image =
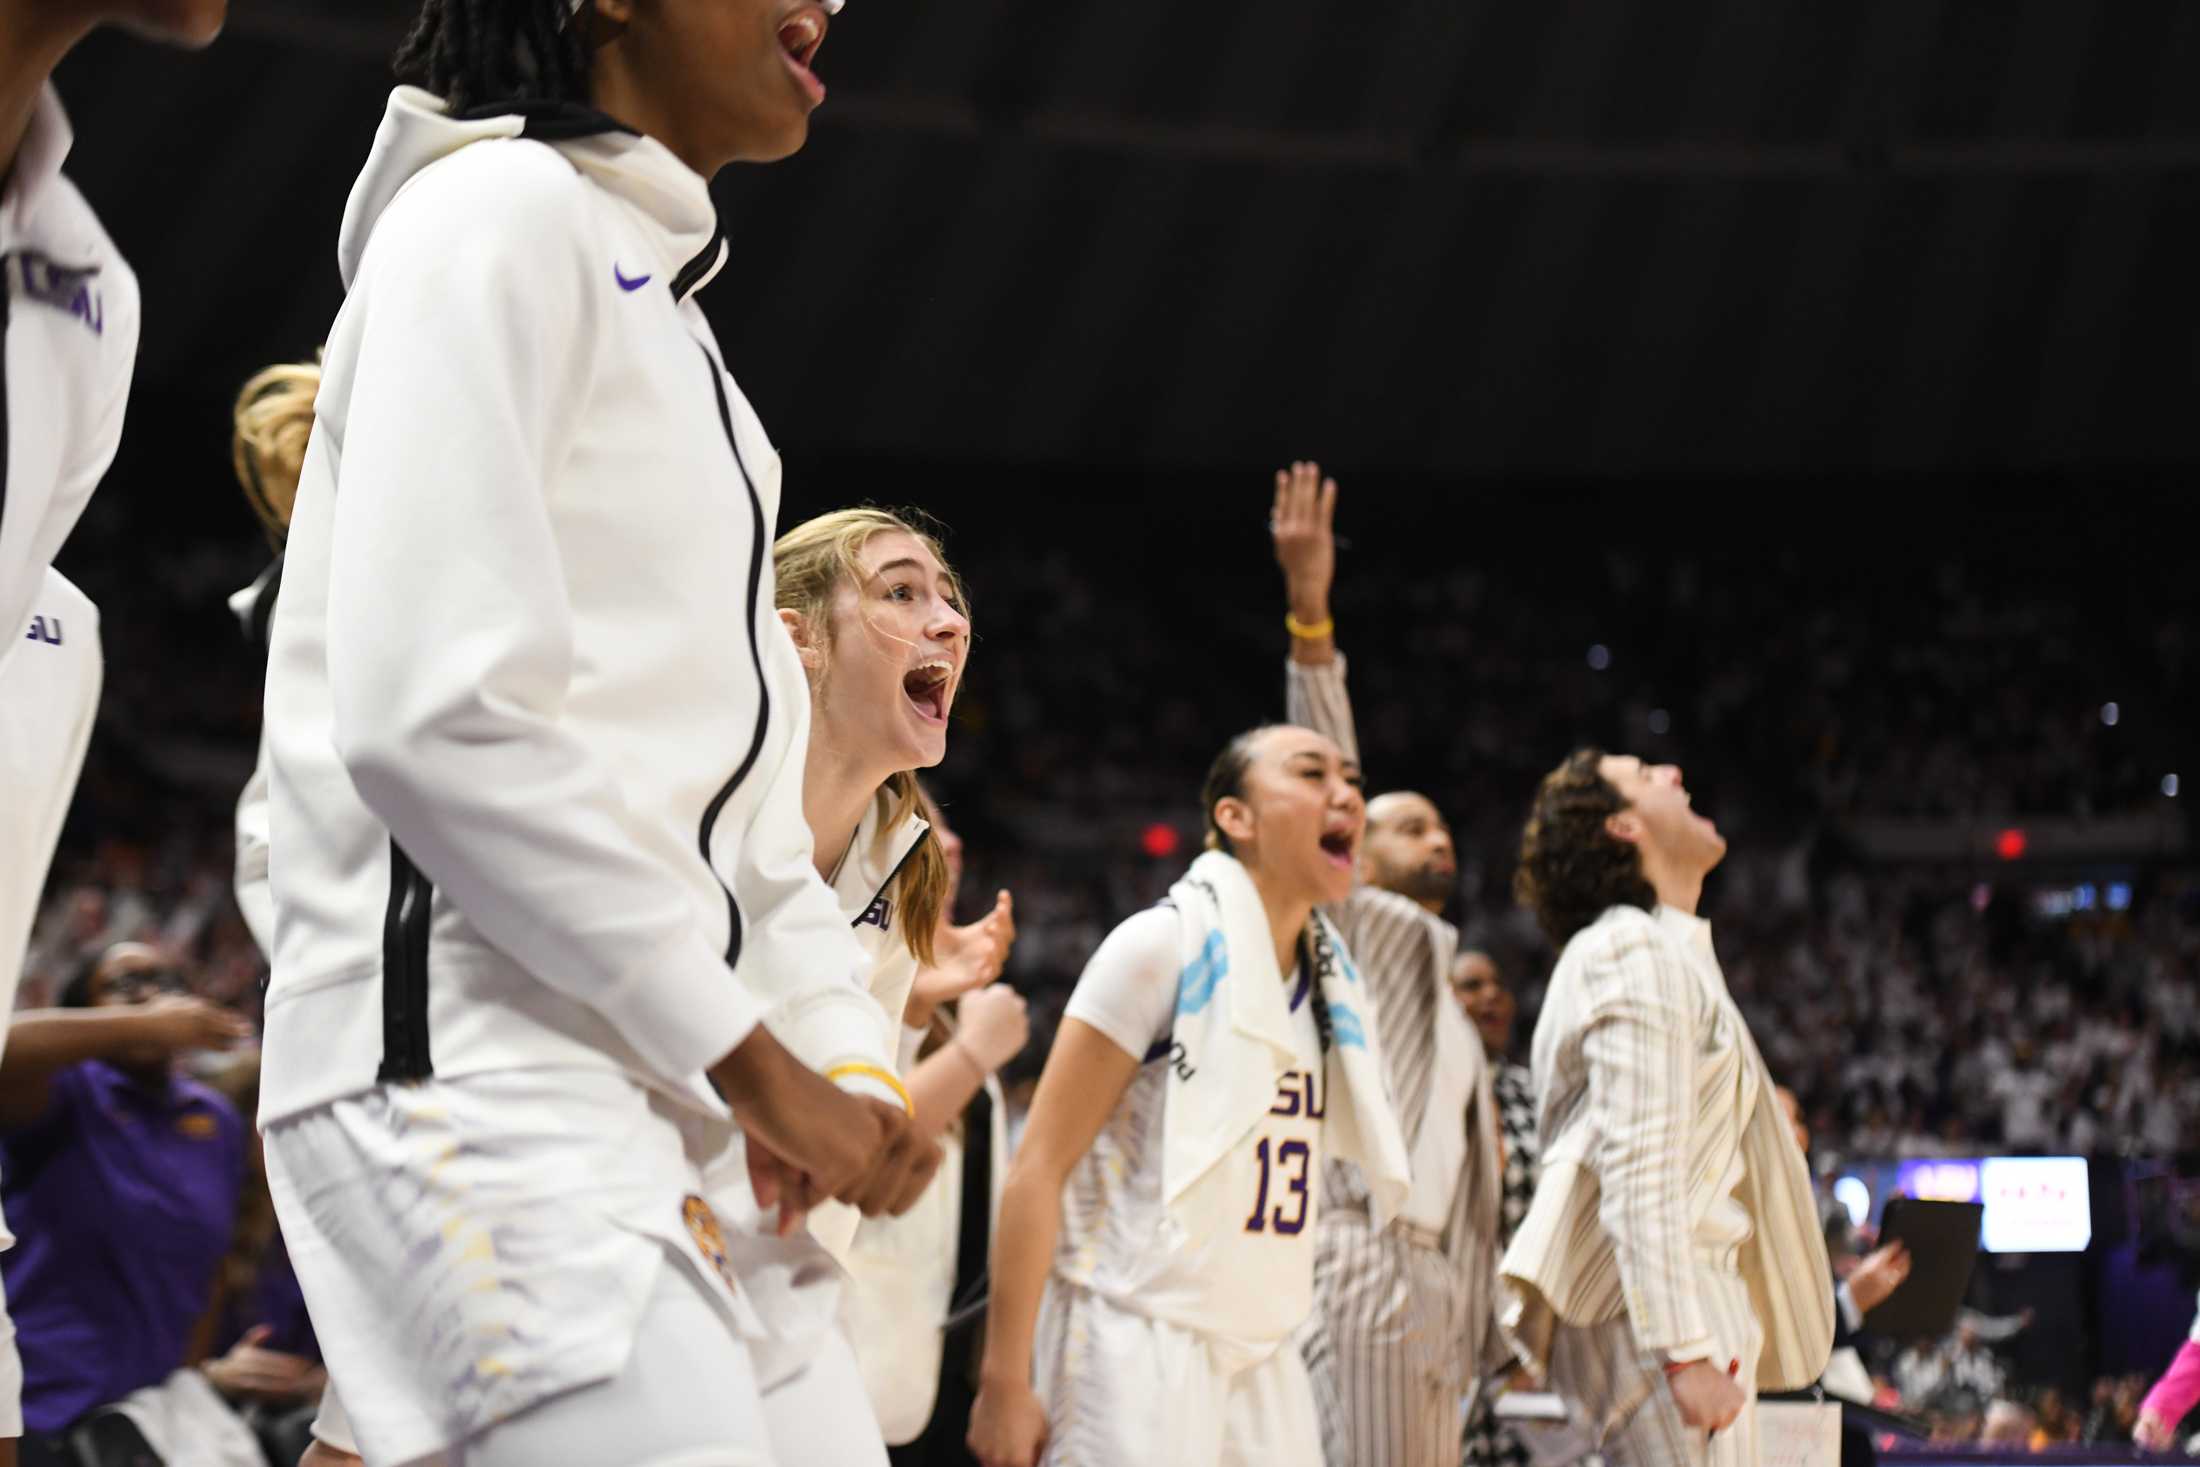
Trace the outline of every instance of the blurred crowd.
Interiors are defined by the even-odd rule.
[[[1520,819],[1536,779],[1571,747],[1587,741],[1686,764],[1690,786],[1734,843],[1705,895],[1729,979],[1777,1075],[1800,1094],[1821,1159],[2009,1150],[2174,1155],[2200,1137],[2200,885],[2170,869],[2134,867],[2130,900],[2114,911],[2046,912],[2026,867],[1873,867],[1847,837],[1855,817],[2081,817],[2163,811],[2168,742],[2191,721],[2191,617],[2139,567],[2122,621],[2085,588],[2028,583],[1962,559],[1860,582],[1845,558],[1782,553],[1743,576],[1713,555],[1584,554],[1576,583],[1554,590],[1535,559],[1462,553],[1455,537],[1378,533],[1348,499],[1336,608],[1371,788],[1420,787],[1453,821],[1459,867],[1453,915],[1521,1002],[1513,1052],[1524,1054],[1552,953],[1508,895]],[[969,847],[969,900],[1011,889],[1020,933],[1007,977],[1032,998],[1033,1047],[1009,1076],[1028,1086],[1062,998],[1109,927],[1162,894],[1196,847],[1195,790],[1214,749],[1234,730],[1282,712],[1285,639],[1256,487],[1248,496],[1244,557],[1095,529],[1103,548],[1016,544],[1008,527],[977,527],[953,546],[974,591],[978,646],[936,792]],[[31,944],[19,1008],[52,1005],[119,943],[143,943],[173,985],[256,1021],[262,963],[231,898],[230,808],[252,761],[260,664],[219,603],[259,569],[257,552],[188,548],[126,585],[85,578],[108,611],[108,690],[97,740]],[[2013,1391],[1992,1342],[1964,1332],[1878,1364],[1882,1390],[1949,1440],[2127,1441],[2142,1380],[2101,1380],[2087,1399]],[[229,1202],[228,1314],[191,1338],[194,1359],[311,1362],[310,1340],[274,1353],[254,1302],[283,1271],[255,1168],[242,1166]],[[221,1056],[177,1050],[190,1081],[229,1107],[224,1133],[250,1134],[250,1039]]]
[[[1459,551],[1454,539],[1380,527],[1347,487],[1336,608],[1371,788],[1424,788],[1454,823],[1460,868],[1454,919],[1499,961],[1524,1001],[1523,1044],[1551,954],[1508,895],[1519,819],[1536,778],[1571,745],[1590,739],[1687,764],[1691,786],[1734,843],[1706,895],[1731,982],[1822,1144],[1854,1154],[1919,1154],[1984,1145],[2050,1151],[2183,1150],[2200,1115],[2200,892],[2141,877],[2128,910],[2041,919],[2019,869],[1872,869],[1853,853],[1843,822],[1858,815],[2073,816],[2181,808],[2160,792],[2165,726],[2191,720],[2193,619],[2144,559],[2118,567],[2125,600],[2105,606],[2098,586],[2029,574],[2022,558],[1952,558],[1862,580],[1847,556],[1785,548],[1746,575],[1714,552],[1597,551],[1562,595],[1541,584],[1537,565]],[[1108,549],[1128,531],[1096,522],[1094,546],[1024,545],[995,517],[967,516],[954,541],[974,593],[978,644],[946,763],[931,782],[972,849],[972,891],[1014,890],[1021,932],[1011,976],[1030,993],[1066,988],[1112,923],[1161,895],[1196,843],[1192,796],[1208,758],[1230,731],[1281,711],[1283,638],[1257,485],[1248,492],[1240,558],[1225,530],[1187,547],[1142,540],[1128,581]],[[220,600],[257,572],[262,554],[240,536],[182,547],[134,579],[92,587],[108,610],[108,690],[99,733],[33,944],[23,1004],[37,1004],[111,941],[148,940],[186,961],[201,992],[251,1010],[259,961],[229,899],[228,809],[253,757],[259,665]],[[1178,585],[1169,598],[1130,594],[1132,581]]]
[[[1900,1157],[2005,1152],[2176,1155],[2200,1139],[2200,892],[2169,880],[2144,893],[2130,912],[2044,916],[2022,880],[1982,885],[1944,876],[1837,872],[1806,880],[1807,852],[1739,858],[1707,894],[1707,913],[1717,923],[1729,981],[1775,1071],[1800,1094],[1821,1142],[1851,1157]]]

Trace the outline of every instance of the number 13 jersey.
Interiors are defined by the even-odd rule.
[[[1231,1341],[1256,1360],[1286,1341],[1308,1314],[1329,1092],[1308,975],[1301,964],[1288,978],[1295,1057],[1260,1122],[1198,1179],[1172,1209],[1162,1202],[1164,1135],[1171,1068],[1185,1060],[1172,1035],[1177,990],[1179,918],[1171,909],[1154,907],[1116,927],[1091,958],[1065,1010],[1141,1061],[1139,1072],[1066,1184],[1054,1275],[1128,1310]]]

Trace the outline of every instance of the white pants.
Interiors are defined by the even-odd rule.
[[[1723,1371],[1731,1364],[1746,1397],[1744,1408],[1729,1428],[1713,1434],[1683,1424],[1660,1360],[1641,1351],[1626,1318],[1591,1326],[1558,1325],[1553,1332],[1549,1361],[1549,1381],[1577,1422],[1587,1429],[1611,1467],[1757,1467],[1756,1374],[1763,1339],[1746,1284],[1738,1275],[1706,1268],[1700,1272],[1699,1296],[1720,1352],[1714,1364]]]
[[[704,1123],[613,1070],[513,1071],[382,1087],[266,1126],[267,1173],[288,1249],[357,1441],[374,1467],[425,1460],[512,1427],[539,1406],[629,1376],[638,1351],[661,1353],[659,1318],[670,1308],[683,1367],[669,1379],[706,1384],[707,1394],[747,1405],[740,1420],[718,1412],[697,1444],[729,1463],[768,1462],[749,1343],[762,1329],[734,1289],[721,1235],[702,1199],[701,1166],[689,1150]],[[620,1414],[628,1393],[611,1389],[559,1410]]]
[[[1046,1406],[1050,1428],[1042,1467],[1324,1467],[1320,1427],[1310,1380],[1298,1349],[1287,1339],[1259,1358],[1246,1363],[1241,1346],[1128,1311],[1057,1279],[1049,1282],[1038,1328],[1035,1364],[1036,1390]]]
[[[888,1457],[881,1432],[866,1396],[856,1357],[846,1338],[837,1332],[826,1338],[806,1367],[764,1392],[762,1405],[772,1450],[779,1467],[887,1467]]]
[[[1414,1240],[1399,1228],[1375,1230],[1365,1218],[1341,1210],[1325,1211],[1318,1225],[1314,1272],[1314,1313],[1299,1342],[1314,1384],[1328,1462],[1356,1467],[1458,1467],[1461,1456],[1460,1402],[1471,1384],[1471,1348],[1478,1310],[1487,1310],[1486,1295],[1470,1285],[1465,1265],[1439,1249]]]

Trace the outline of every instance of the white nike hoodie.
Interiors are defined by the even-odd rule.
[[[273,621],[266,705],[274,939],[261,1115],[267,1123],[383,1083],[545,1065],[612,1068],[706,1108],[719,1108],[700,1075],[761,1022],[813,1067],[893,1067],[892,1028],[862,983],[870,964],[815,865],[800,798],[809,711],[804,671],[772,605],[780,462],[691,296],[726,258],[706,182],[659,144],[575,107],[455,120],[427,92],[396,91],[343,219],[339,258],[349,294],[331,333]],[[846,1073],[844,1087],[895,1098],[866,1074]]]

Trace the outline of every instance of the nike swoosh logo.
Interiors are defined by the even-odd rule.
[[[630,293],[648,284],[652,277],[648,273],[632,278],[626,277],[615,262],[614,267],[614,279],[621,289]]]

